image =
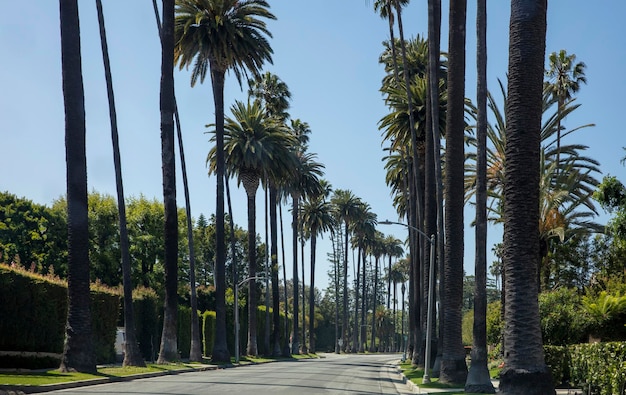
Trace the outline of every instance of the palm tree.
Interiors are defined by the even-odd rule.
[[[372,338],[370,351],[378,351],[376,344],[376,327],[377,327],[375,319],[378,311],[378,271],[380,259],[384,252],[384,236],[382,232],[376,231],[373,238],[372,242],[369,247],[371,255],[373,255],[375,263],[374,274],[374,284],[373,305],[372,309],[373,313],[372,322]]]
[[[178,359],[177,336],[178,295],[178,218],[176,200],[174,128],[174,113],[175,109],[173,69],[174,59],[174,13],[175,5],[173,0],[163,1],[163,18],[161,40],[162,48],[160,102],[163,188],[165,229],[164,234],[165,295],[164,308],[164,317],[158,363],[166,363]]]
[[[408,260],[404,259],[403,260],[396,262],[391,268],[388,274],[389,279],[393,284],[393,317],[394,326],[397,322],[397,284],[403,284],[407,280],[408,274]],[[396,331],[394,328],[394,334],[393,341],[395,343],[396,335]],[[397,351],[397,346],[393,343],[393,351]]]
[[[269,72],[267,72],[262,75],[257,76],[254,80],[249,80],[249,89],[248,94],[253,97],[257,98],[261,100],[269,116],[273,116],[284,120],[288,118],[289,101],[291,98],[291,94],[286,83],[282,81],[279,77]]]
[[[67,183],[68,264],[68,308],[64,347],[60,370],[66,372],[73,370],[90,373],[96,373],[96,361],[92,337],[89,281],[90,277],[88,253],[89,242],[88,237],[87,184],[84,93],[81,62],[80,34],[78,5],[76,0],[60,0],[60,16],[62,63],[62,78],[65,118],[65,136]]]
[[[224,191],[224,84],[226,71],[232,70],[241,84],[241,75],[249,71],[256,75],[265,61],[271,62],[272,50],[266,37],[272,37],[262,18],[275,19],[274,15],[268,11],[269,5],[265,0],[179,0],[175,25],[176,39],[175,60],[181,68],[194,64],[190,81],[193,87],[198,80],[203,83],[208,70],[211,75],[215,107],[216,151],[216,271],[216,334],[212,360],[219,362],[229,362],[229,354],[226,343],[225,278]]]
[[[303,143],[305,134],[299,134],[297,128],[294,128],[292,122],[292,135],[299,141],[296,149],[294,153],[297,159],[293,177],[287,181],[287,191],[291,194],[292,200],[293,261],[293,265],[294,276],[293,280],[294,294],[294,311],[293,315],[294,319],[293,328],[292,351],[293,354],[300,353],[298,313],[299,315],[298,296],[299,293],[297,260],[299,225],[299,200],[319,197],[324,192],[319,178],[323,175],[323,165],[315,161],[316,155],[303,151],[307,147]],[[304,129],[308,130],[308,125],[304,124]]]
[[[332,215],[332,208],[329,202],[320,197],[317,198],[309,199],[305,201],[301,209],[301,220],[304,230],[310,237],[311,248],[310,255],[311,269],[309,295],[309,352],[316,353],[314,332],[315,304],[315,273],[316,251],[317,236],[332,230],[334,226],[334,218]]]
[[[486,39],[487,23],[486,0],[479,0],[477,4],[477,117],[476,134],[477,138],[476,191],[475,270],[473,344],[471,352],[471,363],[465,387],[465,392],[496,393],[491,381],[487,364],[487,350],[486,327],[487,303],[486,288],[487,272],[486,250],[487,228],[487,176],[486,172],[487,128],[487,56]]]
[[[238,101],[230,108],[234,118],[227,117],[225,124],[225,159],[227,169],[237,175],[239,184],[243,184],[246,191],[248,208],[248,237],[249,285],[248,316],[249,318],[247,355],[257,355],[256,319],[257,303],[256,287],[252,278],[256,276],[256,192],[263,174],[271,172],[273,168],[288,169],[293,169],[295,161],[291,148],[296,141],[283,124],[269,117],[259,100],[245,104]],[[210,161],[214,170],[216,162],[216,151],[214,147],[209,154]]]
[[[278,266],[278,249],[277,245],[278,235],[277,219],[278,189],[278,184],[285,179],[285,175],[278,175],[278,177],[268,177],[266,181],[269,192],[269,209],[270,233],[271,245],[270,249],[273,307],[272,312],[273,330],[271,336],[274,347],[272,352],[275,357],[281,355],[280,338],[280,312]],[[260,100],[266,110],[268,116],[274,117],[283,122],[289,117],[288,111],[291,94],[286,83],[280,80],[276,75],[267,72],[249,81],[249,95]]]
[[[443,279],[442,310],[444,324],[440,378],[440,382],[464,384],[467,377],[467,369],[461,335],[461,316],[463,271],[463,217],[464,159],[464,134],[465,124],[464,120],[465,46],[466,0],[451,0],[450,5],[450,19],[448,73],[448,101],[446,129],[445,171],[445,231],[446,237]]]
[[[354,311],[354,323],[352,351],[357,352],[362,351],[361,348],[363,341],[359,341],[359,334],[361,326],[358,319],[358,313],[360,277],[359,274],[361,270],[361,261],[363,264],[363,273],[365,273],[365,265],[367,245],[374,236],[376,223],[376,215],[371,211],[371,207],[365,202],[359,201],[354,216],[352,224],[353,239],[352,240],[353,244],[356,244],[358,250],[356,276],[355,292]],[[365,298],[365,276],[363,279],[363,291],[361,295],[363,302]],[[363,304],[362,312],[365,310]],[[361,324],[364,324],[363,319]]]
[[[576,54],[567,55],[566,51],[562,49],[558,54],[554,52],[549,55],[549,70],[545,71],[549,81],[544,83],[544,88],[558,101],[558,112],[561,113],[566,102],[572,98],[572,94],[579,91],[581,83],[587,83],[584,71],[586,65],[582,62],[576,63]],[[561,117],[559,117],[557,132],[557,153],[560,149]]]
[[[542,262],[536,279],[541,290],[541,276],[543,272],[543,283],[547,284],[550,272],[548,254],[557,236],[563,241],[576,234],[597,232],[601,227],[588,219],[597,214],[591,195],[599,182],[595,176],[600,173],[599,162],[582,154],[588,147],[578,144],[567,144],[555,149],[559,120],[577,109],[580,105],[568,102],[559,114],[558,110],[550,112],[556,102],[549,94],[544,85],[542,111],[544,119],[541,130],[540,179],[540,247]],[[502,223],[504,218],[503,211],[504,207],[505,163],[506,129],[507,121],[492,95],[488,94],[489,105],[496,123],[487,125],[487,138],[490,145],[487,149],[487,184],[490,201],[488,205],[489,220],[496,223]],[[473,196],[477,182],[476,169],[470,168],[466,180],[466,200]],[[575,132],[594,125],[586,124],[566,131],[560,136],[563,138]],[[507,96],[504,87],[500,83],[500,89],[505,101]]]
[[[384,242],[384,247],[385,255],[389,258],[388,265],[388,273],[391,273],[392,267],[392,258],[398,258],[404,255],[404,250],[401,245],[402,241],[398,239],[391,235],[386,235]],[[390,299],[392,278],[388,275],[388,288],[387,309],[391,308],[390,307]]]
[[[109,110],[113,149],[119,219],[120,241],[120,249],[122,261],[124,304],[124,329],[125,337],[123,366],[146,366],[142,356],[136,339],[132,298],[131,261],[130,256],[125,204],[122,175],[116,112],[107,43],[104,19],[101,0],[96,0],[105,75],[109,105]]]
[[[334,191],[331,201],[338,218],[344,225],[344,246],[343,269],[343,296],[342,325],[341,338],[347,346],[348,322],[348,272],[348,245],[350,225],[357,211],[358,203],[361,201],[351,191],[338,189]]]
[[[189,360],[193,362],[200,362],[202,359],[202,346],[200,338],[200,332],[199,321],[197,311],[197,304],[196,281],[195,277],[196,273],[192,219],[186,165],[180,120],[178,109],[174,96],[174,112],[181,165],[181,169],[185,202],[188,248],[189,252],[189,272],[191,315],[191,339]],[[152,2],[158,29],[160,39],[162,34],[162,29],[157,2],[154,0]]]
[[[509,58],[509,82],[506,109],[507,126],[505,187],[504,194],[504,244],[503,259],[506,277],[505,314],[506,330],[504,334],[505,358],[505,367],[501,373],[500,390],[504,395],[519,394],[555,394],[551,374],[545,363],[539,321],[536,281],[534,281],[539,265],[539,172],[542,102],[542,83],[545,48],[547,0],[525,0],[511,3]]]

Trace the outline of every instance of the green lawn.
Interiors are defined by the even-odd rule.
[[[38,386],[85,380],[109,378],[114,377],[124,377],[133,375],[167,371],[194,369],[199,369],[211,363],[209,359],[206,359],[201,363],[147,364],[146,368],[138,367],[123,367],[118,365],[112,366],[100,367],[97,374],[75,373],[77,372],[66,373],[62,373],[57,369],[17,372],[0,372],[0,385],[25,385]],[[278,360],[293,359],[318,358],[317,354],[302,354],[298,355],[294,355],[290,358],[278,358],[248,357],[244,356],[240,358],[240,364],[248,364],[270,362]],[[234,356],[230,361],[234,364]]]

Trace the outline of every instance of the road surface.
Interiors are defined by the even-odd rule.
[[[395,367],[400,358],[400,354],[373,354],[369,355],[335,354],[324,354],[324,358],[275,362],[241,367],[188,373],[98,385],[48,392],[48,394],[93,394],[106,395],[131,394],[135,395],[162,394],[180,395],[211,394],[250,394],[254,395],[273,394],[294,394],[298,395],[319,394],[411,394],[408,386],[403,383]]]

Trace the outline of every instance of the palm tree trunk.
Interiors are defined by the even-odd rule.
[[[315,340],[315,328],[314,324],[315,314],[315,271],[316,249],[316,235],[312,233],[311,238],[311,249],[310,253],[311,259],[311,268],[309,296],[309,353],[316,353]]]
[[[270,250],[271,264],[272,286],[273,329],[272,334],[273,351],[272,354],[275,358],[281,355],[280,336],[280,305],[279,286],[278,263],[278,246],[277,242],[278,236],[277,225],[277,192],[275,187],[270,184],[269,191],[270,228],[270,233],[271,245]],[[285,314],[285,319],[287,322],[287,317]]]
[[[305,298],[306,294],[305,289],[305,275],[304,252],[304,240],[302,237],[301,244],[301,258],[302,280],[302,308],[301,306],[302,314],[302,335],[301,354],[307,354],[308,352],[306,344],[306,302]]]
[[[248,274],[250,278],[248,284],[248,332],[247,355],[257,356],[258,352],[257,345],[257,297],[256,276],[257,272],[256,251],[256,206],[255,197],[259,182],[259,179],[253,176],[247,178],[244,174],[243,181],[247,196],[248,220],[248,259],[249,269]]]
[[[292,245],[293,251],[293,296],[294,304],[292,346],[292,354],[299,354],[300,350],[299,335],[299,293],[298,270],[298,228],[298,202],[299,198],[295,194],[291,197],[293,202],[292,209],[292,221],[293,241]]]
[[[461,326],[462,320],[463,252],[464,226],[463,222],[464,170],[464,146],[465,44],[466,0],[450,0],[450,17],[448,84],[448,99],[446,131],[445,218],[445,228],[446,236],[444,268],[445,286],[443,296],[443,318],[445,325],[440,373],[440,382],[464,385],[467,377],[467,369],[465,361],[465,352],[463,347]]]
[[[352,352],[355,353],[359,350],[359,333],[360,327],[358,317],[358,311],[360,280],[360,273],[361,261],[362,249],[361,245],[359,245],[357,257],[356,283],[355,290],[354,315],[354,321],[355,329],[353,332],[353,345]]]
[[[215,273],[216,328],[212,359],[213,362],[230,362],[230,355],[227,346],[226,321],[225,292],[226,288],[225,267],[226,256],[225,251],[224,204],[224,189],[225,169],[224,146],[224,93],[225,71],[218,69],[215,64],[211,64],[211,73],[215,106],[216,154],[216,238]]]
[[[124,320],[125,334],[123,366],[145,366],[136,338],[134,320],[132,297],[131,263],[129,249],[129,240],[127,227],[125,203],[122,175],[118,133],[116,111],[106,36],[105,26],[101,0],[96,0],[105,75],[108,96],[115,172],[120,235],[120,248],[122,263],[124,298]]]
[[[433,162],[435,178],[437,222],[437,273],[441,274],[444,260],[444,254],[445,234],[443,214],[443,186],[440,133],[439,126],[439,70],[441,15],[441,0],[428,0],[428,35],[429,57],[428,67],[431,122]],[[442,335],[445,324],[441,318],[443,311],[439,311],[439,330],[438,334],[437,357],[432,376],[437,378],[441,359],[442,343]],[[441,300],[441,295],[445,285],[445,279],[441,276],[439,280],[438,299]]]
[[[477,126],[476,200],[475,265],[474,313],[473,334],[473,344],[471,352],[471,363],[465,387],[465,392],[496,393],[490,378],[487,362],[486,317],[487,311],[487,298],[486,291],[487,269],[486,253],[487,233],[487,157],[486,153],[487,143],[487,64],[486,37],[487,25],[486,0],[478,0],[477,5]]]
[[[362,282],[361,321],[360,319],[361,325],[359,329],[361,336],[359,347],[359,352],[364,352],[365,350],[364,346],[367,340],[366,327],[366,301],[367,297],[366,280],[366,250],[364,247],[362,250],[362,255],[363,271]],[[359,275],[359,273],[356,274]]]
[[[340,353],[339,339],[340,338],[339,327],[339,271],[340,254],[338,252],[338,246],[341,245],[340,240],[335,241],[335,238],[332,239],[333,245],[333,253],[334,275],[335,299],[335,353],[338,354]],[[341,239],[340,232],[337,232],[337,238]]]
[[[239,285],[238,272],[238,266],[236,248],[236,242],[234,218],[229,183],[229,175],[227,171],[225,171],[224,178],[224,183],[226,195],[229,217],[230,238],[231,258],[233,290],[238,283]],[[238,294],[233,303],[233,314],[235,313],[235,309],[239,310],[239,296]],[[235,328],[236,337],[239,330]],[[241,354],[240,350],[236,350],[235,352]]]
[[[508,98],[506,104],[507,125],[505,189],[504,212],[504,247],[503,258],[506,286],[505,321],[507,325],[504,335],[505,352],[505,367],[501,373],[500,392],[504,395],[526,394],[531,395],[555,394],[550,371],[545,364],[538,311],[536,276],[539,263],[539,182],[540,140],[546,28],[547,0],[521,0],[512,2],[509,39]]]
[[[285,334],[284,339],[283,356],[288,357],[291,355],[290,342],[289,340],[290,338],[288,307],[287,275],[286,274],[286,261],[284,235],[283,223],[282,210],[282,205],[279,205],[280,224],[281,234],[281,244],[283,267],[284,300],[285,316],[285,325],[284,330]]]
[[[189,254],[190,276],[191,329],[190,361],[199,363],[202,359],[202,344],[200,338],[199,321],[197,313],[197,302],[195,272],[195,261],[193,237],[193,231],[188,183],[181,128],[178,110],[174,93],[174,118],[176,123],[177,137],[181,164],[187,221],[187,231]],[[159,37],[163,34],[156,0],[152,0],[153,6],[156,19]]]
[[[174,53],[174,11],[175,5],[173,0],[163,0],[162,56],[160,105],[161,109],[161,130],[163,189],[163,194],[165,214],[164,241],[165,290],[164,319],[159,356],[157,363],[166,363],[178,359],[177,334],[178,297],[177,293],[178,279],[178,225],[176,199],[174,132],[174,88],[173,75]]]
[[[65,118],[65,132],[67,191],[68,256],[68,308],[64,347],[60,370],[65,373],[71,370],[92,373],[96,373],[96,361],[92,338],[89,283],[90,277],[88,254],[89,247],[88,232],[88,202],[85,137],[86,131],[85,122],[84,92],[82,75],[78,5],[76,0],[60,0],[60,17],[62,64],[62,78]]]
[[[269,242],[269,217],[268,219],[269,213],[269,189],[266,185],[264,189],[265,193],[265,260],[264,258],[265,266],[264,274],[265,278],[265,322],[264,345],[264,355],[271,355],[271,347],[270,340],[271,336],[270,307],[270,291],[269,287],[270,275],[268,270],[269,260],[268,252]],[[265,180],[268,180],[265,175]]]
[[[348,324],[348,248],[349,224],[347,220],[345,222],[344,256],[343,267],[343,307],[342,312],[343,316],[342,323],[342,333],[341,338],[345,346],[347,346]]]
[[[372,330],[371,351],[375,352],[377,351],[376,340],[376,321],[377,305],[378,299],[377,301],[378,294],[377,296],[378,284],[378,276],[379,258],[377,255],[375,258],[374,282],[373,308],[372,319]]]

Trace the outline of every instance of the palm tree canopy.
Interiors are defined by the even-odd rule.
[[[290,105],[291,94],[286,83],[282,81],[279,77],[269,72],[267,72],[248,81],[249,88],[248,94],[262,101],[268,115],[276,117],[280,119],[286,119],[290,116],[287,112]]]
[[[549,55],[549,69],[545,72],[549,80],[544,83],[544,88],[563,105],[565,101],[572,98],[572,94],[577,92],[580,88],[580,85],[587,82],[584,71],[586,65],[582,62],[576,63],[576,55],[567,55],[566,51],[562,49],[558,53],[554,52]]]
[[[309,237],[316,237],[324,232],[333,231],[335,224],[335,219],[332,215],[332,207],[330,203],[321,199],[314,199],[312,200],[306,200],[300,208],[301,213],[300,216],[302,222],[304,233]]]
[[[225,155],[226,165],[230,172],[238,175],[239,182],[241,182],[243,174],[253,175],[260,179],[264,173],[271,176],[279,173],[283,177],[285,171],[295,171],[298,160],[292,151],[296,141],[283,124],[267,116],[266,112],[259,101],[243,103],[237,100],[231,108],[233,118],[227,116],[225,124]],[[216,148],[214,145],[209,154],[207,160],[210,165],[210,171],[215,171]],[[215,134],[215,129],[210,131]]]
[[[262,19],[277,19],[269,10],[268,2],[261,0],[177,0],[176,5],[175,34],[176,38],[175,55],[175,62],[180,68],[192,66],[191,87],[199,80],[203,83],[208,70],[225,71],[232,70],[241,86],[242,75],[247,75],[248,70],[256,75],[265,61],[272,62],[271,55],[273,52],[267,39],[273,37]]]

